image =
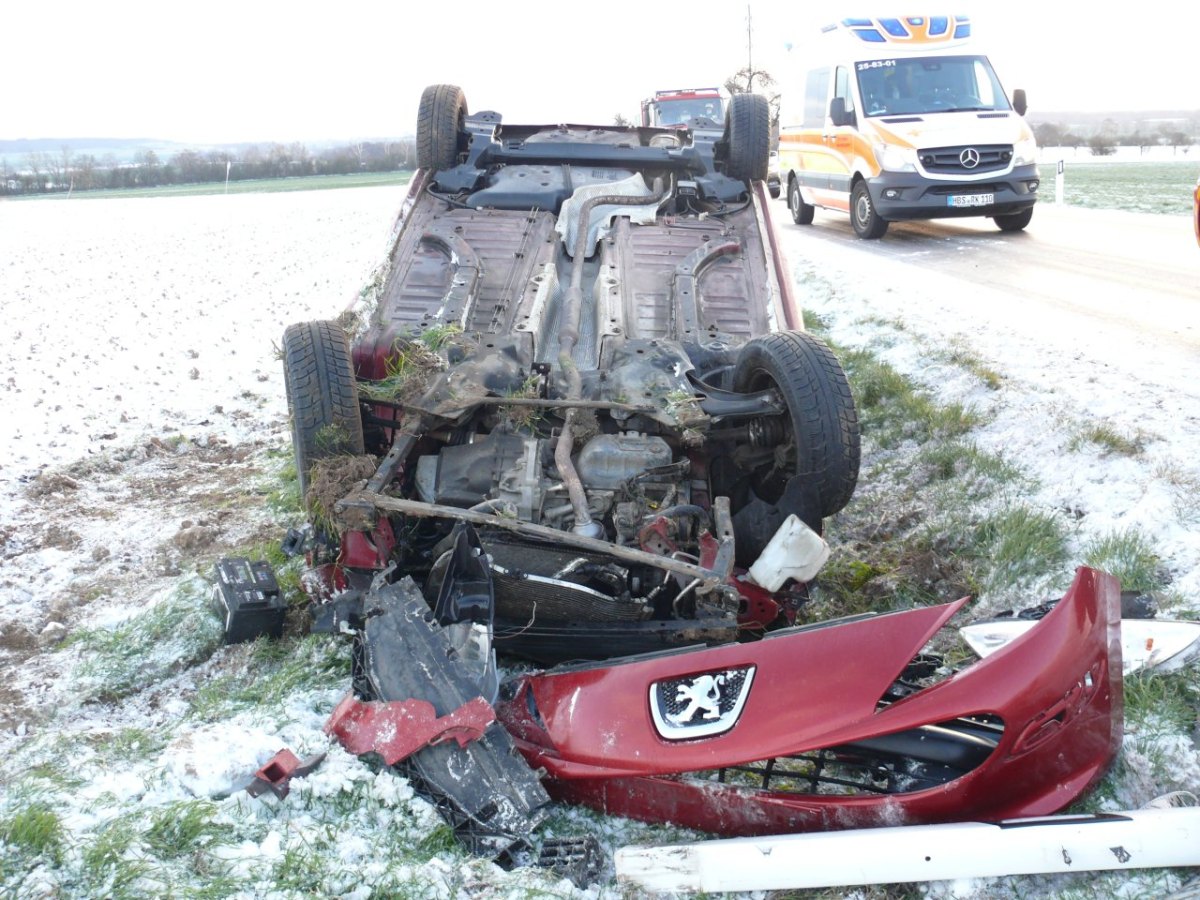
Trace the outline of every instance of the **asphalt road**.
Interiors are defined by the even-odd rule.
[[[812,226],[795,226],[782,200],[771,208],[785,255],[796,277],[802,306],[808,291],[842,291],[861,302],[863,315],[899,316],[918,321],[928,333],[959,333],[990,347],[993,357],[1003,361],[1006,352],[997,335],[1018,336],[1036,352],[1087,357],[1128,372],[1130,376],[1196,391],[1200,384],[1200,253],[1189,217],[1088,209],[1041,203],[1024,233],[1002,234],[988,218],[894,223],[880,241],[861,241],[853,233],[846,214],[818,210]]]

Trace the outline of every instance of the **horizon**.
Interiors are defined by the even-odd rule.
[[[339,137],[317,137],[306,139],[241,139],[205,142],[191,142],[152,136],[99,136],[95,135],[0,138],[0,153],[23,152],[15,149],[4,150],[5,145],[20,143],[83,143],[92,141],[105,144],[136,145],[176,145],[183,149],[264,145],[312,144],[337,146],[359,142],[369,143],[415,139],[415,128],[405,133],[343,136]],[[1185,122],[1196,120],[1200,125],[1200,107],[1189,109],[1120,110],[1100,111],[1072,110],[1042,112],[1031,109],[1024,118],[1034,124],[1063,124],[1062,117],[1078,117],[1099,122],[1112,118],[1120,123],[1142,120],[1168,122]],[[612,124],[609,122],[578,122],[572,124]],[[1200,133],[1194,136],[1200,141]]]
[[[12,33],[28,36],[0,56],[0,84],[37,84],[37,91],[8,92],[0,133],[3,140],[62,140],[43,136],[73,134],[102,138],[154,134],[152,140],[195,145],[336,140],[317,135],[407,134],[425,85],[449,82],[463,87],[470,110],[497,109],[511,122],[554,122],[569,112],[576,123],[609,123],[617,113],[636,117],[639,101],[657,89],[687,84],[719,84],[749,62],[775,76],[783,91],[817,26],[858,11],[858,3],[834,0],[815,13],[779,0],[753,0],[746,4],[672,0],[656,4],[650,25],[644,5],[630,0],[611,0],[602,16],[543,0],[531,0],[522,8],[521,29],[497,39],[495,8],[478,0],[459,0],[451,33],[444,12],[381,7],[367,14],[309,17],[276,0],[244,8],[230,0],[214,0],[185,28],[162,22],[161,8],[145,0],[114,0],[102,7],[66,0],[57,8],[70,29],[51,32],[35,8],[18,6],[5,17]],[[972,18],[974,48],[989,55],[1007,91],[1024,88],[1034,110],[1132,111],[1188,109],[1196,102],[1189,73],[1192,37],[1200,29],[1200,4],[1180,10],[1166,0],[1147,0],[1134,22],[1023,0],[1012,0],[1001,9],[982,0],[966,0],[955,7]],[[1128,72],[1154,73],[1131,79]]]

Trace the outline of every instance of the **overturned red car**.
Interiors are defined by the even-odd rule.
[[[735,94],[721,123],[698,119],[685,128],[505,124],[498,112],[469,113],[460,88],[434,84],[423,94],[417,129],[420,165],[397,222],[391,253],[367,305],[340,319],[291,325],[284,334],[283,357],[295,455],[311,527],[293,543],[307,552],[316,627],[355,634],[353,692],[326,729],[358,753],[375,752],[434,798],[461,837],[480,852],[509,857],[542,821],[551,796],[616,813],[729,835],[1053,812],[1080,796],[1111,762],[1121,733],[1117,587],[1109,577],[1087,569],[1044,621],[1005,650],[948,677],[922,651],[966,601],[799,627],[795,616],[824,557],[822,522],[848,503],[859,477],[859,425],[850,386],[834,353],[804,329],[773,229],[766,189],[769,130],[765,98]],[[502,683],[497,654],[549,668]]]

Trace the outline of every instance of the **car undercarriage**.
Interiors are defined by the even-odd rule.
[[[418,117],[419,166],[397,220],[388,259],[368,297],[337,319],[290,325],[282,342],[293,446],[310,525],[304,544],[316,628],[355,636],[352,694],[327,729],[348,745],[393,759],[436,801],[470,846],[497,856],[511,854],[541,822],[550,797],[727,835],[1054,812],[1083,792],[1111,761],[1120,735],[1120,668],[1111,579],[1086,569],[1047,620],[1007,649],[951,677],[931,678],[922,649],[966,601],[799,627],[796,616],[827,553],[822,524],[850,501],[859,477],[860,429],[850,385],[833,351],[804,329],[767,201],[768,109],[761,96],[734,95],[724,122],[681,128],[504,124],[498,112],[469,113],[460,88],[437,84],[424,91]],[[519,661],[525,674],[506,676],[498,661]],[[397,728],[413,738],[399,750]]]

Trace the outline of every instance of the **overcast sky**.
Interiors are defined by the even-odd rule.
[[[344,3],[208,0],[201,3],[66,0],[50,5],[17,2],[6,8],[0,66],[0,138],[150,137],[196,144],[243,141],[306,141],[398,136],[413,132],[419,95],[427,83],[461,84],[471,110],[496,109],[509,121],[608,123],[618,111],[633,119],[641,98],[657,89],[718,84],[747,62],[747,6],[750,7],[755,65],[782,76],[789,56],[822,24],[865,11],[860,3],[775,0],[718,3],[707,0],[553,0]],[[1006,89],[1025,88],[1033,112],[1200,109],[1195,60],[1200,52],[1200,4],[1193,0],[1146,0],[1116,13],[1055,0],[967,1],[943,11],[971,14],[979,48],[990,56]]]

